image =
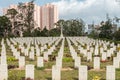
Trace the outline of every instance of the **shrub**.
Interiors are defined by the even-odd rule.
[[[99,80],[102,79],[98,76],[94,76],[92,80]]]
[[[74,60],[71,58],[66,58],[68,57],[64,58],[63,57],[63,62],[72,62]]]
[[[18,59],[14,59],[16,58],[12,56],[11,57],[7,57],[7,61],[16,61]]]

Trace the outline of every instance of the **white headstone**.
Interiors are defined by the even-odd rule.
[[[32,60],[34,60],[34,52],[32,50],[29,54],[29,58]]]
[[[24,56],[20,56],[19,59],[19,68],[24,68],[25,66],[25,57]]]
[[[87,66],[80,66],[79,69],[79,80],[87,80],[88,74],[87,70]]]
[[[26,65],[26,72],[24,73],[26,73],[25,77],[26,79],[29,78],[34,80],[34,65]]]
[[[94,57],[94,69],[100,69],[100,57]]]
[[[115,68],[119,68],[120,64],[119,59],[118,57],[114,57],[113,60],[113,64]]]
[[[18,59],[19,59],[20,55],[20,52],[16,52],[15,54],[15,58]]]
[[[105,52],[103,52],[102,55],[102,61],[106,61],[107,57],[107,53]]]
[[[88,52],[87,55],[87,61],[92,61],[92,52]]]
[[[37,67],[43,67],[44,66],[43,61],[43,57],[37,57]]]
[[[28,56],[28,49],[25,49],[25,56]]]
[[[106,73],[106,80],[115,80],[115,67],[113,66],[107,66]]]
[[[93,54],[98,55],[99,54],[98,51],[99,53],[98,46],[96,46],[95,49],[95,53]]]
[[[36,48],[36,56],[40,56],[40,49],[38,48]]]
[[[80,57],[76,57],[75,60],[75,68],[79,68],[79,67],[81,64],[81,58]]]
[[[53,65],[52,68],[52,80],[61,80],[61,73],[60,68],[55,65]]]
[[[48,55],[46,51],[43,56],[43,57],[45,61],[48,61]]]
[[[0,65],[0,80],[8,80],[8,71],[7,64],[4,64]]]
[[[111,57],[111,51],[109,50],[107,50],[107,57]]]
[[[62,67],[62,58],[58,57],[56,57],[56,66],[61,69]]]
[[[7,56],[1,56],[1,64],[7,64],[6,57]]]

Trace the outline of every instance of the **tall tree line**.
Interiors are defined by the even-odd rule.
[[[108,19],[108,20],[104,22],[103,20],[100,24],[101,24],[101,25],[99,29],[95,31],[94,29],[88,36],[94,38],[98,38],[110,40],[120,41],[120,28],[115,31],[112,29],[114,29],[114,25],[113,27],[114,23],[111,22],[114,22],[110,19]],[[120,19],[119,18],[117,18],[115,19],[118,24]]]
[[[13,37],[26,36],[24,37],[29,36],[29,37],[32,36],[60,36],[61,28],[62,26],[64,36],[80,36],[84,34],[84,26],[85,24],[83,20],[82,19],[78,19],[64,20],[60,20],[56,23],[53,25],[57,25],[55,26],[57,27],[50,30],[47,30],[46,27],[42,30],[39,29],[41,28],[36,28],[35,30],[34,26],[36,23],[34,21],[34,0],[31,1],[26,4],[27,3],[19,3],[17,7],[17,10],[13,8],[7,10],[7,14],[3,15],[5,16],[0,16],[0,27],[1,33],[0,31],[0,36],[7,37]]]

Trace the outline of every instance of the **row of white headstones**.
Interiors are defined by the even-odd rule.
[[[20,45],[19,46],[22,52],[25,56],[29,56],[30,59],[34,60],[34,55],[38,56],[37,57],[37,66],[39,67],[43,67],[44,65],[43,59],[44,60],[48,60],[48,56],[50,53],[51,55],[54,49],[55,51],[55,47],[61,40],[61,38],[46,38],[42,40],[41,41],[38,37],[35,42],[36,54],[34,52],[34,47],[30,46],[31,43],[34,44],[32,39],[30,38],[24,39],[19,38],[15,39],[13,39],[11,37],[10,42],[7,38],[7,43],[10,47],[13,53],[13,57],[14,55],[16,59],[19,59],[19,68],[22,68],[26,66],[25,71],[26,69],[26,76],[24,77],[34,79],[34,65],[28,64],[30,65],[25,65],[25,58],[24,56],[20,56],[20,52],[16,49],[14,45],[18,43],[15,42],[19,42]],[[109,55],[111,58],[111,54],[116,50],[115,46],[116,47],[112,42],[111,46],[113,47],[108,50],[107,47],[106,46],[110,44],[111,43],[97,40],[90,39],[86,37],[77,37],[71,38],[73,37],[67,37],[67,40],[69,47],[71,55],[75,62],[75,68],[78,68],[79,70],[79,80],[87,80],[88,76],[87,66],[81,65],[81,58],[77,56],[77,54],[70,41],[72,41],[78,48],[83,55],[84,53],[84,57],[87,57],[87,59],[92,61],[92,54],[94,50],[96,55],[98,55],[98,46],[102,44],[100,43],[104,43],[105,44],[102,49],[101,47],[100,50],[100,54],[101,52],[102,56],[104,55],[104,59],[103,57],[102,60],[106,60]],[[65,39],[63,37],[62,44],[58,53],[58,56],[56,58],[56,65],[53,65],[52,68],[52,80],[61,80],[61,74],[62,64],[62,60],[64,52],[64,41]],[[5,79],[7,80],[8,76],[7,62],[6,59],[6,50],[4,42],[4,40],[1,41],[2,48],[1,55],[0,72],[0,80],[4,80]],[[106,80],[115,80],[115,68],[119,68],[120,57],[120,53],[118,51],[117,56],[118,57],[114,57],[113,61],[113,65],[110,65],[106,67]],[[94,57],[94,69],[100,69],[100,57]],[[48,51],[44,53],[43,57],[40,56],[40,50],[44,51],[44,49],[47,49],[46,45],[44,44],[49,43],[47,44],[52,45]],[[82,44],[83,46],[85,42],[87,44],[87,48],[86,50],[81,46]],[[38,44],[40,43],[44,46],[39,49],[39,46],[36,44]],[[27,47],[26,49],[23,45],[23,43],[27,42]],[[96,45],[95,46],[95,51],[94,48],[92,47],[91,49],[92,44]],[[77,44],[78,41],[81,45]],[[29,49],[31,48],[31,50],[29,53]],[[55,44],[52,43],[56,42],[55,43]],[[30,40],[31,42],[28,41]],[[12,42],[13,44],[10,43]],[[107,48],[103,48],[105,47],[106,47]],[[97,42],[97,46],[96,44]],[[107,54],[105,55],[103,54]]]
[[[101,54],[102,56],[102,58],[98,57],[94,57],[94,63],[93,63],[95,71],[96,70],[100,70],[100,59],[103,61],[107,60],[107,57],[111,57],[112,53],[113,55],[115,50],[116,52],[116,47],[120,47],[119,43],[117,46],[112,43],[110,45],[110,42],[101,41],[99,40],[95,40],[85,37],[81,38],[77,37],[76,38],[68,37],[67,41],[68,41],[71,54],[74,60],[75,59],[76,61],[80,60],[81,62],[81,58],[78,57],[77,59],[77,53],[76,53],[74,48],[69,44],[71,44],[69,40],[71,40],[74,44],[74,45],[78,46],[79,51],[80,49],[80,54],[81,52],[84,56],[82,57],[87,57],[87,61],[88,60],[92,61],[92,56],[93,52],[95,56],[96,54],[96,56]],[[115,80],[115,70],[116,68],[120,68],[120,50],[118,53],[117,51],[117,56],[113,58],[113,65],[110,65],[106,66],[106,80]],[[76,62],[76,66],[80,68],[79,69],[79,80],[87,80],[87,73],[88,75],[87,70],[87,66],[82,66],[82,68],[80,67],[79,66],[81,64],[78,64],[78,66],[77,65],[77,64]],[[79,46],[77,42],[78,42],[83,45],[85,44],[83,43],[87,44],[87,49],[84,49],[80,44]],[[100,53],[98,47],[98,45],[99,47],[102,43],[104,44],[103,47],[100,48]],[[95,46],[95,50],[93,47],[90,46],[94,45]],[[110,47],[110,49],[107,48],[108,44]],[[85,77],[82,77],[83,76]]]
[[[50,41],[48,37],[47,40],[45,39],[47,41],[40,41],[42,42],[41,44],[46,46],[41,47],[42,52],[43,51],[48,48],[47,47],[45,44],[49,42],[48,46],[49,45],[53,45],[51,44],[55,42],[55,43],[52,47],[51,46],[49,50],[44,53],[43,57],[40,56],[40,52],[41,53],[39,48],[37,44],[38,43],[35,43],[36,47],[35,46],[36,50],[36,54],[35,54],[34,47],[29,45],[32,43],[28,41],[30,40],[29,39],[25,42],[29,42],[26,49],[25,47],[24,47],[21,39],[19,39],[21,40],[17,39],[21,44],[19,45],[19,49],[20,48],[22,53],[24,53],[25,56],[24,56],[22,56],[20,55],[20,51],[18,50],[17,49],[14,45],[15,45],[17,44],[15,40],[14,39],[10,39],[10,42],[8,39],[6,40],[8,45],[10,48],[12,52],[14,57],[19,60],[19,68],[24,68],[25,66],[26,74],[25,78],[29,78],[34,79],[34,65],[31,64],[25,65],[25,58],[26,55],[27,57],[28,55],[29,59],[34,60],[35,55],[37,56],[37,67],[42,67],[44,66],[44,62],[43,60],[49,61],[48,60],[48,55],[53,54],[51,53],[55,50],[55,46],[58,45],[58,44],[61,40],[61,38],[51,38],[51,39]],[[2,47],[1,51],[1,55],[0,59],[1,57],[0,70],[0,80],[7,80],[8,78],[8,70],[7,66],[8,66],[7,64],[6,49],[4,41],[4,39],[2,39],[1,43]],[[31,49],[31,51],[28,50]]]

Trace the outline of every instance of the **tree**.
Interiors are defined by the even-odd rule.
[[[103,24],[100,28],[100,32],[99,37],[102,38],[112,39],[112,33],[113,35],[112,30],[112,25],[110,20],[109,20],[104,23],[106,24]]]
[[[98,38],[99,36],[99,34],[93,30],[88,36],[92,38]]]
[[[19,15],[19,16],[21,20],[22,28],[23,30],[28,32],[31,33],[34,31],[34,0],[31,1],[26,4],[24,3],[19,3],[18,9],[20,10]]]
[[[49,31],[49,36],[60,36],[61,31],[60,27],[56,27],[58,28],[54,28]]]
[[[62,19],[60,20],[56,23],[54,24],[58,27],[60,27],[65,24],[63,23],[66,22]]]
[[[119,30],[114,33],[114,39],[120,41],[120,27]]]
[[[50,36],[49,35],[49,32],[46,27],[41,31],[41,36],[46,37]]]
[[[34,32],[33,30],[32,36],[35,37],[41,36],[41,32],[39,31],[41,31],[39,27],[35,29],[34,28]]]
[[[15,36],[14,30],[15,32],[15,27],[16,17],[18,13],[16,9],[12,8],[13,9],[8,9],[7,12],[7,14],[6,14],[9,19],[10,19],[12,26],[12,34],[14,34]]]
[[[10,20],[5,16],[0,16],[0,36],[3,37],[8,37],[8,34],[10,37],[11,30],[11,26],[12,28]]]
[[[65,20],[59,20],[57,23],[58,26],[62,26],[63,28],[63,32],[64,36],[78,36],[83,35],[84,31],[84,26],[85,26],[83,21],[82,20],[82,19],[79,20],[75,19],[71,19],[73,20],[69,20],[63,21]]]

